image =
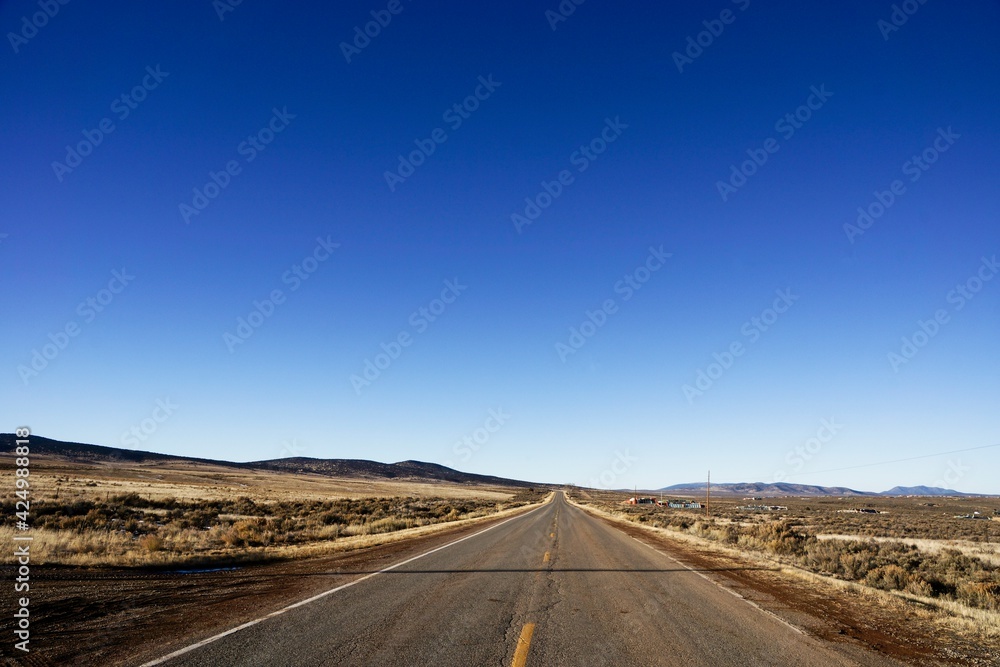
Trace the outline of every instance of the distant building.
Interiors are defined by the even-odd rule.
[[[672,500],[665,504],[670,508],[677,509],[698,509],[702,508],[702,503],[695,501],[676,501]]]

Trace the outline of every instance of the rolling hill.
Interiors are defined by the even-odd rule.
[[[970,495],[950,489],[946,489],[938,487],[930,487],[921,485],[908,487],[900,486],[896,486],[889,490],[881,493],[880,495],[889,496],[958,496]]]
[[[936,487],[918,486],[906,487],[897,485],[884,493],[861,491],[845,487],[831,487],[786,483],[742,482],[744,483],[731,483],[711,484],[712,495],[735,496],[779,497],[784,496],[818,497],[829,496],[834,497],[857,496],[867,497],[888,496],[959,496],[972,495],[953,490]],[[705,482],[678,484],[662,488],[657,491],[688,495],[703,495],[705,491]]]
[[[313,474],[339,478],[438,481],[462,484],[515,487],[546,487],[550,485],[463,472],[436,464],[410,460],[395,463],[386,463],[357,459],[322,459],[299,457],[247,462],[235,462],[193,457],[185,457],[89,444],[62,441],[31,435],[30,442],[32,456],[43,455],[58,457],[65,460],[91,464],[107,463],[162,464],[194,462],[245,470],[265,470],[303,474]],[[0,451],[12,452],[15,438],[13,434],[0,434]]]

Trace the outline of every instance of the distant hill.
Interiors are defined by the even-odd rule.
[[[257,469],[301,473],[311,473],[334,477],[365,478],[415,479],[502,486],[527,487],[545,487],[548,485],[492,476],[461,472],[438,464],[410,460],[390,464],[367,460],[347,459],[320,459],[300,457],[260,461],[237,465]]]
[[[950,489],[946,489],[938,487],[921,486],[908,487],[896,486],[891,489],[880,494],[884,496],[963,496],[967,494]]]
[[[114,463],[155,464],[186,463],[198,463],[233,468],[320,475],[339,478],[384,479],[436,481],[464,484],[515,487],[547,487],[548,485],[485,475],[461,472],[441,465],[411,460],[390,464],[360,459],[321,459],[301,457],[267,460],[243,463],[192,457],[185,457],[96,445],[62,441],[31,435],[31,453],[57,456],[68,460],[91,464]],[[11,434],[0,434],[0,453],[13,451],[15,436]]]
[[[937,487],[917,486],[908,487],[896,486],[889,490],[880,493],[861,491],[845,487],[830,487],[811,485],[784,483],[769,483],[754,482],[750,483],[734,483],[712,484],[711,494],[720,495],[772,497],[789,496],[817,497],[828,496],[864,496],[868,497],[883,496],[962,496],[973,495]],[[706,482],[696,482],[669,486],[656,490],[684,495],[704,495]]]
[[[860,491],[844,487],[827,487],[811,485],[784,483],[765,483],[757,482],[747,483],[740,483],[712,484],[711,489],[712,494],[722,495],[761,496],[878,496],[876,493]],[[679,484],[658,489],[658,491],[671,492],[681,494],[693,494],[704,495],[706,482]]]

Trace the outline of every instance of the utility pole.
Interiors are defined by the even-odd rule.
[[[710,516],[710,471],[709,469],[708,474],[706,489],[706,516]]]

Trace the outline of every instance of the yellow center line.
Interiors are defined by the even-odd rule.
[[[535,625],[534,623],[526,623],[523,627],[518,640],[518,644],[510,667],[523,667],[526,663],[531,640]]]
[[[548,563],[550,560],[550,552],[546,551],[543,557],[543,563]]]

